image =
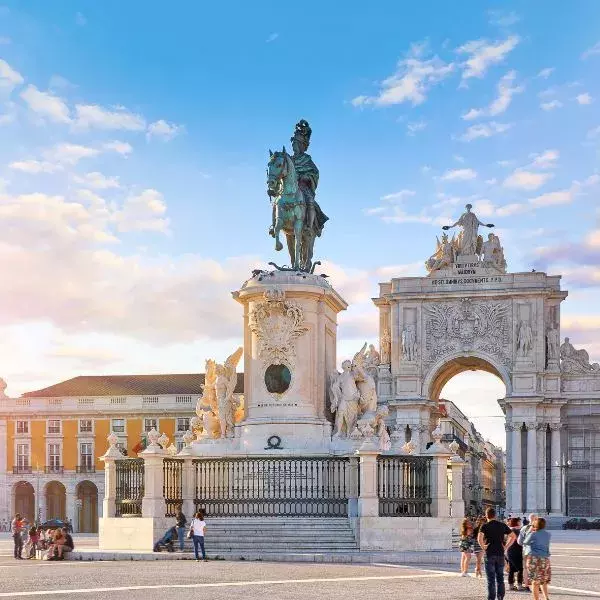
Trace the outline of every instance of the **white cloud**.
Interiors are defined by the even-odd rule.
[[[90,172],[84,175],[73,175],[73,181],[82,185],[96,189],[101,189],[120,188],[119,177],[115,176],[108,177],[99,172]]]
[[[540,104],[540,108],[545,111],[550,111],[554,110],[563,106],[562,102],[561,102],[557,100],[553,100],[548,102],[542,103]]]
[[[375,96],[369,96],[363,95],[355,97],[352,101],[353,106],[373,105],[378,106],[388,106],[410,102],[415,106],[424,102],[430,89],[453,72],[454,67],[452,63],[446,63],[437,56],[425,59],[426,52],[426,44],[413,44],[405,58],[399,60],[395,73],[381,82],[379,93]]]
[[[591,47],[586,50],[580,57],[584,60],[592,56],[600,54],[600,41],[599,41]]]
[[[50,90],[61,90],[72,89],[77,88],[77,86],[64,77],[57,74],[53,74],[50,78],[48,86]]]
[[[401,201],[406,198],[414,196],[417,193],[413,190],[408,189],[404,189],[397,192],[393,193],[382,196],[380,200],[387,201]]]
[[[524,91],[524,86],[511,86],[516,77],[516,71],[511,71],[504,75],[500,80],[497,86],[498,95],[494,101],[487,108],[479,109],[471,109],[461,117],[465,120],[471,120],[486,116],[496,116],[505,112],[510,105],[513,96]]]
[[[593,139],[599,137],[600,137],[600,126],[598,126],[588,131],[587,136],[589,139]]]
[[[147,139],[151,139],[154,137],[162,139],[166,141],[172,139],[177,135],[184,131],[184,126],[173,124],[161,119],[150,124],[147,131]]]
[[[279,33],[274,32],[276,33],[271,33],[266,40],[266,43],[270,43],[274,41],[279,38]]]
[[[556,167],[556,163],[560,155],[559,151],[555,149],[546,150],[541,154],[534,154],[530,157],[534,159],[530,167],[536,168],[547,169]]]
[[[132,146],[129,143],[116,140],[111,141],[103,144],[102,148],[109,151],[113,151],[124,156],[128,156],[133,150]]]
[[[417,132],[421,131],[426,128],[427,124],[425,121],[418,121],[416,122],[409,122],[407,125],[407,134],[410,136],[414,136]]]
[[[581,105],[587,105],[591,104],[593,100],[591,95],[589,93],[585,92],[576,96],[576,101]]]
[[[500,10],[490,10],[488,12],[489,20],[490,24],[500,27],[509,27],[515,24],[520,21],[520,16],[514,11],[507,12]]]
[[[475,170],[468,168],[463,169],[455,169],[446,171],[442,176],[441,179],[445,181],[463,181],[475,179],[477,177],[477,173]]]
[[[0,89],[6,89],[11,92],[16,86],[20,85],[24,82],[24,78],[5,61],[2,59],[0,59]]]
[[[46,159],[60,164],[73,165],[77,164],[82,159],[97,156],[101,152],[97,149],[77,144],[65,143],[61,143],[43,152],[43,155]]]
[[[147,189],[138,195],[129,197],[126,201],[123,207],[114,217],[119,231],[143,231],[168,232],[169,221],[165,216],[167,208],[161,193],[153,189]]]
[[[530,171],[517,169],[509,176],[504,180],[503,185],[505,187],[515,189],[534,190],[540,187],[553,177],[553,174],[549,173],[538,173]]]
[[[505,132],[511,128],[512,124],[505,124],[492,121],[488,123],[473,125],[469,127],[466,131],[460,138],[463,141],[469,142],[481,138],[488,138]]]
[[[76,114],[75,127],[83,129],[87,129],[94,128],[106,130],[117,130],[142,131],[146,129],[146,122],[142,116],[128,111],[125,108],[119,107],[114,110],[109,110],[98,105],[89,105],[77,104],[75,107]]]
[[[535,207],[540,207],[567,204],[572,203],[574,196],[574,192],[572,188],[546,193],[531,199],[528,201]]]
[[[482,78],[490,66],[503,62],[507,56],[518,44],[520,40],[517,35],[511,35],[505,40],[493,42],[483,39],[470,41],[455,50],[460,54],[465,54],[469,56],[463,64],[464,70],[462,76],[463,81],[473,77]]]
[[[85,16],[80,12],[77,12],[75,16],[75,21],[76,25],[80,26],[84,26],[87,24],[87,20]]]
[[[539,78],[547,79],[555,70],[556,69],[552,68],[548,67],[548,68],[541,69],[537,76]]]
[[[61,166],[51,162],[34,160],[26,160],[22,161],[16,161],[9,164],[9,168],[15,170],[30,174],[49,173],[53,173],[62,168]]]
[[[60,98],[48,92],[43,92],[39,90],[33,85],[29,85],[19,94],[31,111],[42,117],[48,118],[49,120],[60,123],[70,123],[71,121],[69,108],[65,102]]]
[[[499,181],[495,178],[492,178],[485,180],[485,182],[488,185],[496,185],[498,182]]]

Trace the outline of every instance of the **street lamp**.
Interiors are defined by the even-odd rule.
[[[555,461],[555,466],[560,469],[561,487],[562,505],[564,508],[564,512],[565,516],[568,516],[568,499],[566,485],[566,470],[570,468],[573,464],[571,460],[567,460],[564,453],[560,461]]]

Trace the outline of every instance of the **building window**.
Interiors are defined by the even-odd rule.
[[[93,466],[93,456],[92,443],[80,443],[80,465],[83,469],[90,470]]]
[[[29,444],[17,444],[17,467],[22,468],[30,468],[30,448]]]
[[[60,452],[60,444],[56,443],[50,443],[48,446],[48,465],[51,470],[56,470],[60,468],[61,459]]]
[[[125,431],[125,419],[112,419],[112,431],[115,433],[124,433]]]
[[[17,420],[16,423],[16,433],[19,434],[29,434],[29,421]]]
[[[180,432],[184,432],[189,430],[190,428],[190,419],[191,418],[188,417],[184,418],[178,418],[177,421],[177,431]]]
[[[180,440],[179,439],[176,443],[177,452],[181,452],[182,449],[183,451],[184,446],[184,442]]]
[[[93,421],[90,419],[80,419],[79,424],[79,429],[80,433],[93,433]]]
[[[61,432],[61,421],[59,420],[49,420],[47,425],[49,434],[60,434]]]
[[[154,429],[158,431],[158,420],[154,418],[145,418],[144,421],[144,430],[145,432],[149,432]]]

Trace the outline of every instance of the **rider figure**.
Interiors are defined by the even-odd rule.
[[[307,214],[306,226],[311,232],[315,221],[316,214],[315,205],[315,195],[319,177],[319,172],[311,157],[306,152],[310,143],[310,139],[312,132],[311,128],[306,120],[300,120],[296,125],[294,134],[291,140],[293,151],[292,159],[297,173],[299,187],[303,195],[306,204]]]

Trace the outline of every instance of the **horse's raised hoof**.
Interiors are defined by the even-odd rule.
[[[276,243],[275,247],[276,251],[281,251],[283,248],[283,244],[278,240]]]

